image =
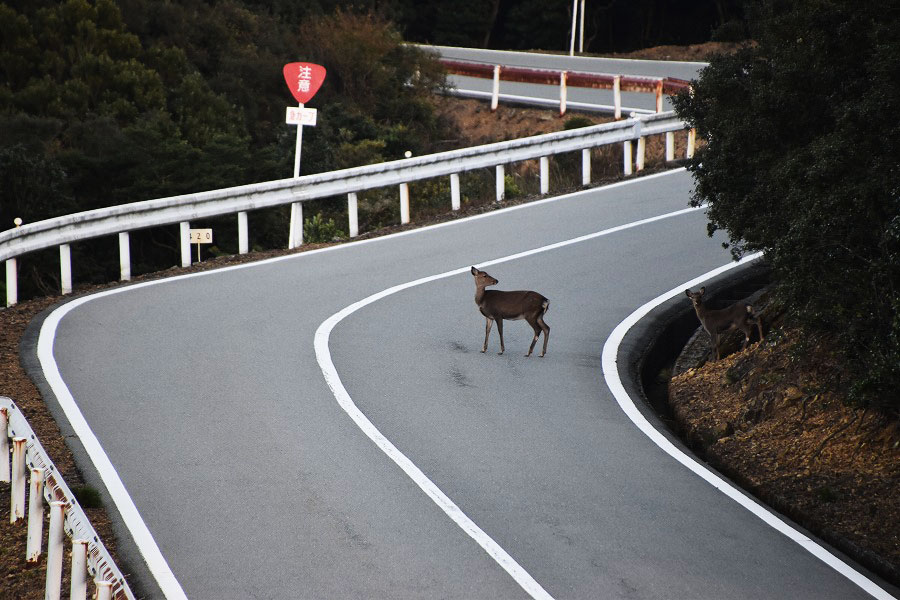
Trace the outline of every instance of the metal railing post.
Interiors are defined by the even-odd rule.
[[[87,594],[87,584],[88,580],[87,563],[87,541],[82,539],[73,539],[72,544],[71,571],[70,600],[86,600]]]
[[[686,158],[690,159],[694,156],[695,148],[696,134],[696,130],[692,128],[688,132],[687,139]]]
[[[460,210],[460,183],[459,174],[454,173],[450,175],[451,199],[451,208],[454,212]]]
[[[408,224],[410,221],[409,191],[408,183],[403,183],[399,185],[400,204],[401,224]]]
[[[675,150],[675,143],[674,132],[666,132],[666,161],[670,162],[674,160]]]
[[[303,211],[301,202],[291,202],[291,212],[289,230],[288,250],[298,247],[303,244]]]
[[[614,118],[617,120],[621,119],[621,110],[622,106],[621,95],[621,75],[615,75],[613,81],[614,109]]]
[[[352,238],[357,237],[359,233],[358,228],[358,197],[356,192],[350,192],[348,195],[348,216],[349,236]]]
[[[10,465],[9,442],[8,433],[9,417],[7,408],[0,408],[0,482],[7,483],[11,482],[10,475]]]
[[[25,462],[25,452],[27,439],[23,437],[15,437],[13,441],[11,485],[11,502],[10,523],[14,523],[25,516],[25,495],[26,491]]]
[[[637,152],[635,162],[636,171],[640,171],[644,169],[645,158],[646,148],[646,137],[643,136],[638,139],[637,144]]]
[[[496,165],[495,170],[495,180],[496,202],[500,202],[504,200],[505,196],[505,166],[501,164],[502,165]]]
[[[239,254],[248,254],[249,249],[248,214],[244,211],[238,212],[238,250]]]
[[[591,183],[591,149],[582,149],[582,185],[587,186]]]
[[[69,244],[62,244],[59,246],[60,262],[60,270],[61,294],[66,295],[72,292],[71,250]]]
[[[11,258],[6,261],[6,276],[7,306],[12,306],[17,304],[17,258]]]
[[[44,514],[43,507],[43,494],[44,482],[43,471],[36,468],[31,468],[28,517],[26,549],[26,563],[36,563],[41,553]]]
[[[549,158],[545,156],[540,158],[540,192],[543,196],[549,193]]]
[[[95,581],[96,591],[96,600],[111,600],[112,590],[112,582],[106,581]]]
[[[119,244],[120,271],[120,281],[131,281],[131,268],[130,245],[130,234],[127,232],[121,232],[118,234]]]
[[[500,72],[501,68],[500,65],[495,65],[493,75],[492,95],[491,102],[491,112],[497,111],[499,99],[499,94]]]
[[[567,98],[567,71],[560,71],[560,103],[559,112],[560,116],[564,116],[566,112]]]
[[[623,144],[623,167],[624,175],[630,175],[633,173],[633,169],[632,146],[632,140],[626,140]]]
[[[181,263],[181,267],[188,267],[191,265],[190,236],[190,222],[182,222],[179,224],[180,230],[180,241]]]
[[[59,600],[61,592],[62,572],[63,554],[64,524],[65,512],[68,505],[64,502],[55,501],[51,503],[48,533],[48,540],[47,563],[45,593],[45,600]]]

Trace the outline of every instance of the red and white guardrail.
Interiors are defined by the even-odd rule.
[[[690,81],[668,77],[653,77],[528,68],[513,66],[496,65],[443,58],[439,60],[449,74],[462,76],[489,79],[493,80],[491,99],[491,110],[496,110],[499,100],[499,82],[504,81],[559,86],[560,93],[559,108],[561,115],[565,114],[567,102],[567,87],[602,89],[612,89],[614,98],[614,114],[616,119],[621,119],[622,113],[621,92],[630,92],[651,93],[655,95],[657,113],[662,112],[664,95],[671,95],[690,88]]]

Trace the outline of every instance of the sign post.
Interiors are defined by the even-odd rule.
[[[302,137],[302,129],[304,125],[316,125],[316,109],[307,109],[303,106],[316,94],[323,82],[326,74],[325,67],[310,63],[295,62],[284,65],[283,74],[289,89],[298,103],[298,107],[288,107],[287,111],[286,122],[297,125],[297,136],[293,177],[299,177]]]
[[[211,244],[213,241],[212,229],[189,229],[189,242],[197,244],[197,263],[201,262],[201,244]]]
[[[303,107],[317,92],[324,80],[326,73],[325,67],[311,63],[294,62],[284,65],[283,70],[284,78],[292,95],[298,103],[298,107],[287,107],[286,122],[297,126],[297,131],[293,177],[299,179],[303,125],[315,126],[316,122],[316,110]],[[291,215],[288,248],[291,249],[302,244],[303,229],[302,204],[294,201],[291,206]]]

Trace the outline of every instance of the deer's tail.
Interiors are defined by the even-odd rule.
[[[549,308],[549,300],[545,299],[542,303],[542,315],[546,314]]]

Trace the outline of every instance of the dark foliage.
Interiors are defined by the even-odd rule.
[[[719,57],[703,70],[690,95],[676,98],[676,111],[695,126],[706,143],[689,165],[696,178],[694,204],[707,203],[711,230],[726,229],[735,255],[762,249],[776,271],[779,295],[808,335],[833,334],[853,374],[851,397],[862,403],[900,408],[896,390],[900,388],[900,170],[900,7],[887,0],[850,4],[836,0],[766,1],[754,3],[751,24],[758,45],[731,56]]]
[[[282,64],[297,61],[318,62],[328,69],[327,81],[310,105],[320,110],[317,128],[306,128],[302,174],[398,158],[407,150],[419,153],[433,151],[434,141],[449,138],[434,114],[430,93],[443,84],[443,74],[434,58],[403,44],[400,34],[388,19],[366,12],[334,8],[342,2],[288,2],[269,4],[237,0],[165,2],[138,0],[66,0],[62,2],[0,2],[0,224],[0,230],[12,227],[15,216],[29,222],[69,213],[125,203],[288,177],[292,174],[295,128],[285,124],[285,107],[294,102],[282,78]],[[132,257],[135,272],[170,267],[177,258],[177,238],[169,230],[134,235]],[[56,258],[44,253],[25,259],[20,270],[20,297],[53,290]],[[117,252],[86,252],[75,246],[75,281],[83,283],[116,275]],[[253,216],[253,246],[284,245],[286,226],[285,210]],[[223,247],[236,246],[236,228],[232,222],[217,237]]]

